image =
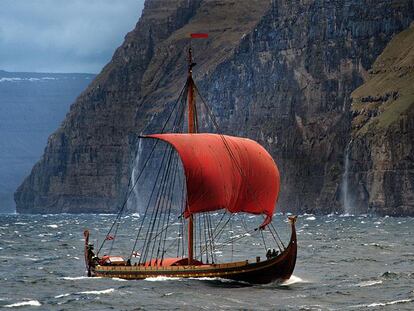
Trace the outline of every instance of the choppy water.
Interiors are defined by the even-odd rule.
[[[0,221],[0,307],[23,310],[216,310],[414,310],[414,218],[386,218],[326,216],[322,217],[307,215],[299,217],[297,225],[299,250],[297,266],[292,279],[285,283],[255,286],[233,283],[224,280],[168,279],[150,279],[139,281],[127,281],[116,279],[85,278],[84,274],[83,249],[83,230],[88,227],[94,235],[107,229],[114,216],[108,215],[60,215],[40,216],[2,215]],[[255,256],[251,242],[241,242],[234,250],[235,257],[247,255],[251,257]],[[282,238],[287,240],[289,233],[284,216],[279,215],[276,224],[284,233]],[[136,221],[130,217],[131,225]]]

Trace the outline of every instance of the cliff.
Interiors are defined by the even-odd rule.
[[[352,122],[352,140],[349,150],[349,183],[348,194],[351,205],[355,207],[357,211],[386,215],[414,215],[414,24],[411,27],[394,37],[375,62],[365,83],[352,93],[352,110],[354,118]]]
[[[131,170],[129,165],[134,142],[133,136],[141,131],[153,116],[153,125],[163,117],[166,108],[177,96],[184,82],[186,67],[185,47],[188,43],[187,35],[191,32],[209,32],[210,38],[194,45],[196,58],[195,79],[202,93],[213,108],[225,133],[247,136],[259,141],[272,153],[281,171],[282,187],[278,207],[283,211],[324,213],[342,209],[340,189],[343,175],[345,146],[350,139],[351,118],[349,97],[352,91],[362,84],[374,61],[394,35],[407,27],[414,18],[413,1],[372,1],[342,0],[308,1],[265,0],[249,1],[167,1],[155,0],[146,2],[142,16],[135,29],[127,35],[123,44],[115,53],[112,60],[90,86],[73,105],[63,124],[49,139],[44,155],[15,194],[18,212],[114,212],[124,193]]]

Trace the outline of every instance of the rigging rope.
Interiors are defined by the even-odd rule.
[[[199,255],[200,255],[199,259],[202,263],[203,260],[203,256],[201,255],[203,255],[201,251],[202,249],[202,237],[201,222],[201,218],[202,218],[200,214],[198,218],[197,216],[198,222],[198,228],[199,240],[198,238],[199,242]],[[197,256],[196,257],[197,259]]]
[[[164,181],[168,172],[169,171],[164,169],[163,175],[162,175],[160,183],[160,187],[158,187],[158,188],[155,205],[156,206],[155,213],[153,212],[151,216],[150,224],[151,224],[147,229],[143,250],[142,254],[140,258],[141,261],[141,259],[145,261],[149,252],[150,247],[150,243],[147,243],[151,240],[156,221],[155,220],[158,215],[159,209],[159,200],[160,196],[159,195],[164,189],[165,185]],[[169,161],[172,153],[171,148],[168,154],[167,166],[168,164],[169,166]]]
[[[122,205],[113,223],[105,237],[96,254],[97,257],[99,254],[112,230],[120,218],[128,201],[129,197],[133,191],[142,174],[145,169],[152,154],[155,148],[158,143],[158,140],[156,140],[150,153],[147,158],[143,167],[140,173],[136,179],[130,190],[128,192],[128,189],[131,183],[131,178],[129,178],[129,180],[127,188],[127,193],[124,200]],[[184,91],[187,89],[188,85],[188,81],[187,81],[181,90],[179,96],[174,104],[168,117],[161,130],[161,134],[165,131],[167,124],[168,124],[171,117],[180,100],[183,96]],[[112,239],[113,242],[116,239]]]
[[[154,185],[151,191],[150,197],[147,204],[141,223],[141,224],[137,233],[136,237],[129,259],[131,259],[135,251],[138,240],[144,224],[146,217],[148,213],[149,207],[156,187],[156,183],[154,181]],[[155,181],[158,180],[159,176],[161,172],[162,164],[164,161],[166,156],[166,152],[167,146],[165,146],[165,152],[164,152],[160,168],[158,170]]]
[[[280,252],[282,252],[282,248],[280,247],[279,243],[276,238],[272,231],[272,229],[271,231],[269,226],[269,230],[273,237],[273,238],[275,241]]]
[[[285,244],[284,246],[283,242],[280,237],[272,223],[271,224],[271,229],[272,227],[274,231],[279,240],[282,245],[284,249],[286,249]]]
[[[174,175],[173,179],[172,184],[170,187],[170,195],[168,196],[169,200],[168,199],[169,207],[166,209],[168,210],[168,214],[166,219],[167,221],[166,228],[163,241],[163,245],[161,249],[163,250],[162,255],[161,261],[163,260],[165,252],[165,244],[167,237],[168,228],[170,223],[170,217],[172,206],[172,204],[174,196],[173,196],[175,188],[175,183],[178,171],[178,158],[176,155],[174,159],[175,161],[175,166]],[[159,256],[157,252],[157,257]]]
[[[263,244],[266,251],[267,249],[267,248],[263,233],[264,230],[260,230],[261,235],[263,242]]]
[[[228,239],[224,241],[219,243],[220,244],[216,246],[216,250],[220,249],[229,244],[230,243],[234,243],[234,241],[237,241],[246,237],[257,231],[258,230],[253,229],[245,233],[246,234],[237,235]]]
[[[207,213],[207,220],[209,241],[211,254],[212,262],[214,264],[216,260],[215,255],[215,244],[214,239],[212,233],[211,220],[210,215],[211,214]]]
[[[142,175],[142,174],[147,166],[147,165],[152,154],[158,142],[155,142],[151,151],[149,155],[144,164],[143,168],[140,173],[136,179],[133,187],[128,192],[127,198],[124,201],[121,208],[107,234],[106,233],[106,237],[103,241],[97,252],[96,257],[99,253],[103,247],[106,241],[115,225],[119,220],[121,218],[122,214],[130,195],[133,191],[134,187]]]
[[[168,167],[165,169],[163,166],[164,160],[161,164],[160,169],[164,168],[164,174],[162,175],[160,184],[163,185],[162,191],[158,190],[155,201],[155,205],[157,206],[156,210],[155,215],[157,215],[159,208],[160,198],[163,194],[165,190],[165,185],[168,183],[165,179],[167,173],[169,177],[169,167],[171,158],[173,154],[174,149],[170,146],[166,144],[166,148],[169,147],[170,149],[170,153],[168,157],[167,163]],[[149,248],[149,244],[151,241],[152,231],[150,235],[148,234],[150,228],[149,226],[144,240],[144,244],[142,248],[142,254],[140,258],[140,263],[142,259],[145,261],[148,254]],[[173,130],[177,129],[177,127],[183,124],[183,120],[184,112],[185,105],[182,105],[181,111],[177,110],[176,116],[173,123]],[[151,217],[150,224],[152,223],[152,229],[154,228],[155,222],[155,217],[153,212]],[[159,178],[159,173],[155,181],[157,182]],[[140,225],[143,226],[145,218]],[[183,102],[185,102],[186,98],[184,95]],[[141,229],[137,236],[138,240]],[[154,246],[151,252],[151,257],[153,252]],[[157,229],[159,228],[159,220],[158,222]],[[178,157],[177,159],[177,166],[178,164]],[[150,205],[151,200],[149,200]],[[148,204],[147,208],[150,206]],[[154,183],[154,187],[156,186]],[[136,245],[135,243],[134,249]],[[165,157],[165,151],[164,154]]]
[[[174,148],[170,147],[169,153],[165,147],[161,164],[156,177],[147,206],[138,231],[129,260],[133,256],[140,236],[147,218],[150,204],[154,202],[155,210],[151,215],[150,224],[146,231],[145,238],[141,250],[142,253],[138,263],[145,262],[148,256],[151,260],[158,240],[158,246],[156,250],[156,261],[161,254],[161,263],[168,249],[177,243],[177,258],[181,250],[181,256],[184,257],[185,251],[184,217],[180,216],[181,222],[178,232],[178,237],[165,249],[168,230],[170,226],[170,215],[173,204],[176,179],[178,171],[178,157],[174,157],[173,152]],[[210,258],[213,264],[216,260],[215,250],[218,249],[216,242],[221,235],[234,214],[231,214],[225,223],[220,227],[226,214],[226,210],[221,217],[217,225],[213,229],[211,215],[207,213],[198,216],[198,224],[199,252],[200,260],[203,261],[203,254],[206,254],[207,264]],[[175,117],[172,123],[172,133],[179,129],[184,130],[184,116],[186,108],[185,104],[180,106],[178,103],[186,102],[187,98],[186,92],[191,82],[188,78],[186,83],[181,91],[179,96],[172,108],[167,119],[162,128],[161,132],[163,134],[175,111]],[[130,196],[141,177],[151,158],[159,141],[160,140],[156,140],[152,147],[151,151],[135,181],[131,178],[129,179],[125,199],[107,235],[107,238],[115,227],[114,236],[116,237],[121,221],[122,214]],[[224,135],[220,134],[220,129],[215,116],[208,105],[204,100],[194,82],[192,84],[195,90],[202,101],[213,124],[221,138],[225,147],[227,150],[232,161],[243,178],[245,177],[236,157]],[[240,236],[234,236],[227,240],[232,243],[231,254],[233,261],[233,242],[243,238],[258,229],[247,230],[244,220],[243,225],[245,229],[246,233]],[[283,247],[285,247],[272,223],[271,226],[275,231],[275,235],[269,225],[269,230],[276,242],[279,249],[281,249],[275,236],[276,235]],[[181,203],[186,202],[185,185],[185,180],[182,178],[182,192]],[[262,229],[260,230],[264,246],[267,248]],[[98,254],[104,245],[106,239],[104,239],[97,253]],[[195,121],[198,127],[197,113],[195,110]],[[194,244],[196,247],[197,232],[194,236]],[[111,253],[115,241],[113,238],[110,250]],[[157,188],[157,182],[161,175],[161,180]],[[227,243],[225,240],[220,247]],[[135,159],[138,151],[137,149],[135,155]],[[132,183],[132,188],[128,190]],[[184,208],[186,204],[181,204]],[[203,242],[204,237],[204,245],[202,248]]]

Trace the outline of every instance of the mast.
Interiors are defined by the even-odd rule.
[[[194,83],[192,77],[192,69],[195,64],[192,60],[192,50],[191,43],[188,52],[188,97],[187,95],[188,101],[188,133],[197,133],[196,116],[196,112],[194,92]],[[193,254],[194,247],[193,246],[193,238],[194,226],[193,215],[190,215],[188,219],[188,264],[190,265],[192,264],[194,255]]]
[[[196,123],[196,110],[194,92],[194,82],[192,76],[192,68],[196,65],[192,60],[192,49],[190,45],[188,52],[188,133],[197,133],[198,131]]]
[[[197,122],[197,113],[194,92],[195,94],[195,89],[194,82],[192,76],[192,68],[197,64],[193,62],[192,55],[191,39],[197,39],[208,38],[208,34],[204,33],[192,33],[190,36],[190,46],[188,52],[188,91],[187,89],[188,95],[188,133],[198,133]],[[193,248],[193,242],[194,224],[193,215],[191,214],[188,219],[188,263],[190,266],[193,262],[194,253],[193,255],[194,246]]]

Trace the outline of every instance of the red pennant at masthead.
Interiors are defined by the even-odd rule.
[[[208,38],[208,34],[206,33],[192,33],[191,32],[190,37],[195,39],[204,38]]]

